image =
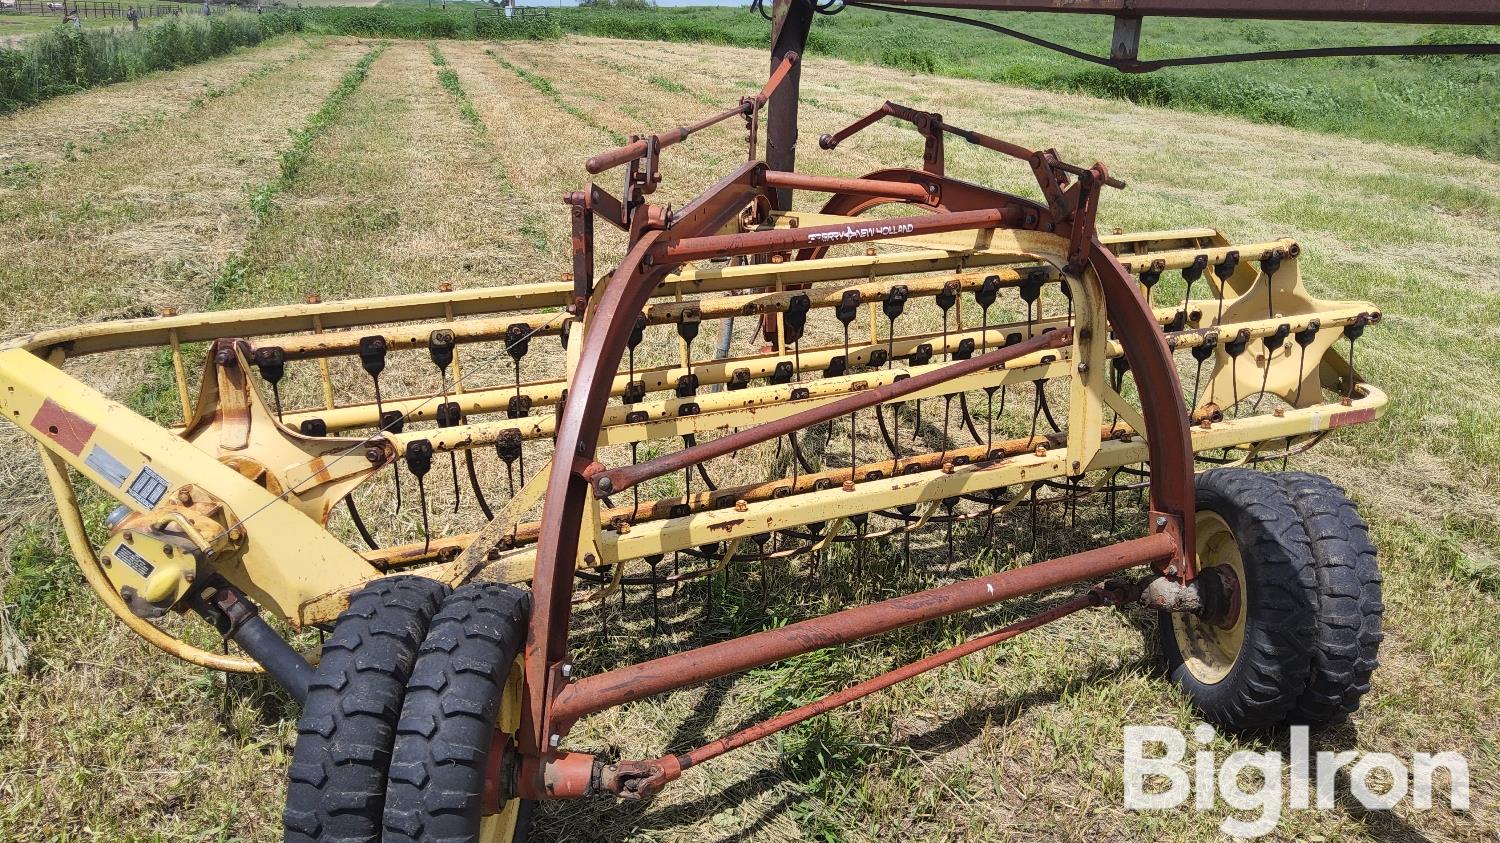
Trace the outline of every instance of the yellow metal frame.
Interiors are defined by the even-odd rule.
[[[515,324],[539,336],[580,333],[577,318],[561,311],[573,298],[567,281],[110,322],[35,334],[0,350],[0,413],[38,441],[73,553],[99,597],[135,631],[172,654],[219,669],[250,670],[254,664],[189,648],[132,613],[85,536],[69,471],[97,485],[134,513],[148,516],[185,486],[204,490],[223,506],[236,539],[206,540],[204,569],[229,581],[295,626],[330,622],[359,585],[398,569],[458,583],[475,576],[527,580],[532,562],[525,516],[544,491],[539,471],[486,529],[489,538],[515,537],[504,554],[464,553],[480,534],[437,536],[421,544],[358,552],[326,529],[331,507],[423,439],[438,453],[490,446],[515,430],[525,441],[550,439],[567,376],[509,386],[468,387],[458,378],[450,396],[467,416],[503,415],[510,397],[525,395],[540,415],[478,420],[439,430],[376,433],[377,407],[368,401],[339,402],[326,361],[357,352],[361,337],[381,335],[392,353],[425,348],[432,330],[452,330],[458,346],[499,342]],[[649,324],[784,312],[792,295],[807,295],[816,310],[834,306],[852,289],[873,309],[899,279],[916,299],[949,288],[971,293],[992,277],[1008,289],[1039,272],[1070,287],[1075,343],[1052,355],[1037,354],[909,396],[906,401],[1047,379],[1069,382],[1067,434],[1023,443],[1023,453],[967,453],[962,464],[927,459],[918,473],[869,478],[829,488],[769,483],[748,501],[701,494],[622,514],[589,501],[595,530],[582,543],[579,566],[596,567],[667,552],[727,542],[721,566],[733,558],[737,542],[758,534],[1005,487],[1116,469],[1145,460],[1140,411],[1109,385],[1108,372],[1122,349],[1110,339],[1097,279],[1067,276],[1042,256],[1058,253],[1058,237],[1026,231],[956,232],[898,239],[857,254],[779,263],[688,268],[668,278],[644,313]],[[1211,228],[1104,236],[1131,271],[1181,269],[1206,256],[1208,297],[1156,305],[1157,321],[1169,327],[1182,309],[1186,324],[1167,338],[1178,351],[1238,335],[1253,349],[1233,362],[1219,341],[1193,432],[1194,451],[1227,448],[1253,452],[1380,416],[1386,396],[1357,377],[1331,348],[1346,326],[1380,319],[1370,303],[1318,301],[1307,292],[1290,239],[1235,246]],[[798,382],[662,397],[689,368],[685,360],[636,370],[648,400],[609,410],[599,443],[611,445],[708,434],[768,422],[945,364],[897,365]],[[170,429],[140,416],[62,371],[71,358],[145,348],[170,348],[183,424]],[[889,348],[898,358],[927,342],[937,362],[969,339],[989,350],[1067,323],[1064,315],[1040,315],[1029,323],[958,325],[954,330],[885,337],[875,327],[848,350],[851,369]],[[255,348],[280,347],[287,361],[318,361],[322,406],[288,409],[279,421],[251,373]],[[775,350],[690,365],[704,387],[766,377],[795,356]],[[1215,421],[1213,409],[1262,391],[1281,399],[1274,411]],[[212,342],[196,401],[191,398],[183,344]],[[413,422],[435,418],[435,395],[386,399]],[[1316,338],[1302,357],[1289,340],[1266,353],[1261,339],[1317,324]],[[820,371],[844,350],[827,344],[798,350],[803,372]],[[846,218],[790,213],[773,215],[774,226],[825,224]],[[310,417],[324,420],[330,433],[364,431],[362,436],[303,437],[297,425]],[[1238,270],[1223,280],[1211,268],[1238,252]],[[1250,264],[1279,254],[1281,267],[1270,277]],[[620,374],[613,391],[622,395],[630,377]]]

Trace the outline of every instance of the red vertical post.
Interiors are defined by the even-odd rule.
[[[785,82],[771,95],[767,110],[766,162],[770,170],[789,172],[795,170],[795,146],[797,139],[798,102],[800,94],[800,73],[805,60],[805,44],[814,13],[812,3],[807,0],[774,0],[770,68],[774,72],[788,52],[802,57],[791,69]],[[792,189],[780,188],[774,191],[774,204],[779,211],[791,208]]]

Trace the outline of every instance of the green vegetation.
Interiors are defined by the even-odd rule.
[[[312,143],[336,120],[346,100],[364,80],[371,65],[387,46],[377,45],[368,52],[344,75],[339,84],[328,96],[319,110],[311,116],[305,125],[292,133],[293,143],[281,153],[279,160],[280,167],[278,176],[255,191],[251,198],[251,207],[258,218],[265,218],[273,209],[274,196],[289,188],[308,159]]]
[[[487,133],[487,128],[464,89],[460,80],[455,71],[447,65],[446,59],[436,43],[430,43],[429,47],[434,65],[439,67],[437,74],[440,83],[458,102],[461,115],[479,134]]]
[[[531,15],[507,18],[491,10],[456,4],[445,9],[420,6],[359,7],[323,7],[302,9],[296,12],[309,30],[331,34],[373,37],[424,39],[547,40],[561,37],[562,32],[552,15]]]
[[[75,577],[70,577],[71,557],[60,549],[55,532],[49,525],[31,524],[22,528],[9,556],[10,573],[0,590],[0,602],[22,635],[34,635],[46,620],[48,607],[72,592]]]
[[[134,79],[151,72],[197,63],[287,32],[301,31],[376,38],[519,40],[542,40],[560,38],[562,31],[552,16],[528,15],[511,19],[468,5],[445,8],[406,6],[382,8],[325,7],[288,10],[256,15],[228,12],[210,17],[180,16],[133,31],[124,28],[75,30],[62,24],[26,40],[18,49],[0,49],[0,115],[78,90]]]
[[[606,134],[618,145],[623,145],[628,141],[625,135],[600,123],[585,111],[566,101],[551,83],[547,79],[509,62],[492,53],[497,61],[539,92],[546,96],[564,111],[586,125]]]
[[[301,18],[291,13],[251,15],[232,12],[210,17],[177,16],[141,29],[77,30],[61,25],[28,39],[19,49],[0,49],[0,115],[53,97],[96,86],[130,80],[151,72],[189,65],[264,41],[267,37],[303,28]]]
[[[1493,118],[1493,104],[1500,96],[1500,60],[1464,57],[1323,59],[1171,69],[1143,75],[1124,74],[960,24],[851,8],[816,19],[807,52],[904,70],[1121,99],[1185,110],[1229,114],[1263,122],[1500,159],[1500,127]],[[1293,22],[1148,19],[1144,30],[1143,59],[1342,45],[1485,42],[1500,41],[1500,27],[1403,27]],[[563,9],[556,15],[567,32],[607,37],[704,43],[759,48],[768,46],[769,23],[743,8],[679,7],[624,11],[609,8]],[[1092,53],[1107,52],[1111,22],[1106,16],[1019,14],[1003,16],[1004,25]]]

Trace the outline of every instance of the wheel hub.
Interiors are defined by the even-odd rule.
[[[1196,519],[1200,593],[1203,600],[1203,609],[1197,614],[1174,614],[1172,620],[1174,637],[1187,669],[1200,683],[1217,684],[1228,675],[1237,661],[1245,639],[1244,567],[1237,540],[1227,522],[1213,511],[1201,511]]]

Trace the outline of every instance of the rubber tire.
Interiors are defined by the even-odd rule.
[[[1319,604],[1311,673],[1308,684],[1288,720],[1318,727],[1340,723],[1358,709],[1361,697],[1369,691],[1371,677],[1378,664],[1383,609],[1377,550],[1369,538],[1369,529],[1342,489],[1323,477],[1301,471],[1275,475],[1278,483],[1289,493],[1310,537],[1318,578]]]
[[[503,692],[526,635],[532,597],[528,591],[500,583],[473,583],[454,590],[434,619],[406,689],[390,773],[384,818],[386,843],[471,843],[479,838],[482,787]],[[513,841],[525,839],[532,804],[523,802]]]
[[[1209,470],[1197,477],[1196,502],[1198,510],[1212,510],[1230,526],[1240,551],[1246,580],[1242,594],[1246,628],[1242,649],[1227,675],[1217,683],[1205,684],[1191,674],[1176,643],[1171,613],[1160,612],[1158,631],[1169,676],[1180,686],[1203,717],[1223,729],[1236,732],[1258,731],[1278,726],[1293,711],[1307,686],[1312,667],[1314,638],[1317,627],[1318,594],[1316,570],[1311,543],[1290,493],[1270,474],[1242,468]]]
[[[284,818],[286,843],[376,843],[380,840],[387,776],[396,726],[410,673],[431,619],[450,590],[447,586],[422,577],[387,577],[371,583],[352,596],[347,610],[341,614],[325,646],[298,725],[298,738],[292,759]]]

